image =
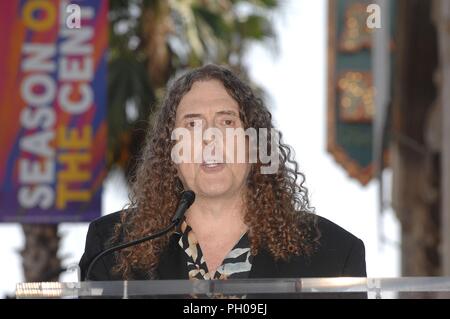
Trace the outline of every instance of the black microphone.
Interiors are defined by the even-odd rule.
[[[109,254],[128,247],[132,246],[137,245],[146,241],[154,239],[162,236],[178,225],[188,208],[191,206],[195,199],[195,193],[192,191],[184,191],[181,196],[178,206],[170,225],[162,230],[154,234],[149,235],[142,238],[125,243],[120,244],[109,248],[103,251],[96,255],[94,259],[90,262],[85,277],[85,281],[89,280],[89,277],[93,267],[99,259]]]

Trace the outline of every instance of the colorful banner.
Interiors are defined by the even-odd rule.
[[[374,5],[374,1],[364,0],[329,0],[328,67],[328,88],[327,149],[334,157],[337,162],[346,170],[350,177],[357,179],[363,185],[367,185],[374,176],[373,139],[373,127],[375,110],[374,99],[376,92],[373,84],[372,73],[372,40],[373,30],[370,23],[371,11],[370,6]],[[394,39],[394,16],[380,18],[391,20],[391,34]],[[395,1],[390,2],[392,16],[395,11]],[[388,153],[385,149],[383,161],[388,162]]]
[[[0,1],[0,32],[4,34],[1,38],[0,66],[0,222],[49,223],[89,221],[101,215],[101,188],[105,172],[105,160],[107,136],[106,109],[106,53],[108,42],[107,0],[87,0],[73,1],[49,0],[16,0],[12,1]]]

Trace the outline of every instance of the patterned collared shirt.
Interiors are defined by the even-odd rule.
[[[209,273],[201,248],[192,229],[184,219],[179,229],[181,233],[179,244],[188,257],[187,268],[189,279],[209,279],[220,280],[232,278],[248,278],[252,265],[253,256],[250,251],[250,245],[248,235],[247,233],[243,234],[240,239],[227,255],[225,257],[221,265],[219,266],[214,274]]]

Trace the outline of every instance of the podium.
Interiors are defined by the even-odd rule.
[[[16,284],[16,298],[66,298],[70,299],[85,298],[118,298],[122,299],[145,298],[242,298],[250,299],[255,298],[281,298],[285,299],[296,298],[362,298],[377,299],[386,298],[390,299],[401,298],[450,298],[450,277],[410,277],[388,278],[360,278],[341,277],[337,278],[298,278],[276,279],[244,279],[222,280],[160,280],[138,281],[101,281],[20,283]]]

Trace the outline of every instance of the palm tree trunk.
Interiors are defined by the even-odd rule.
[[[22,228],[25,236],[25,247],[21,252],[25,281],[30,282],[58,281],[61,270],[61,261],[57,254],[59,245],[60,238],[58,234],[58,224],[22,224]]]

